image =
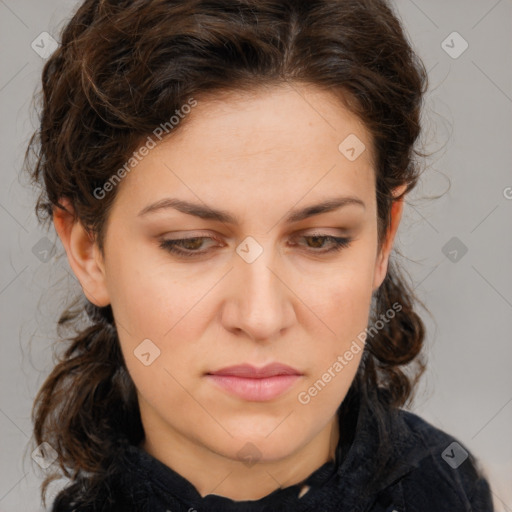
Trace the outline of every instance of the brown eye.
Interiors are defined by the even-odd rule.
[[[212,237],[192,237],[180,239],[165,239],[160,242],[160,247],[167,251],[182,257],[195,257],[204,255],[210,252],[208,249],[200,250],[203,245],[204,241],[209,240],[219,241]],[[350,238],[338,237],[322,234],[315,234],[298,237],[307,241],[306,245],[306,249],[313,253],[322,254],[331,253],[348,247],[352,241]],[[326,247],[328,249],[321,250]]]
[[[338,251],[349,246],[352,240],[350,238],[340,237],[336,237],[331,235],[321,234],[315,234],[299,237],[311,242],[307,244],[307,249],[312,249],[312,252],[316,252],[320,254],[333,252]],[[325,245],[325,241],[329,242],[328,249],[324,250],[315,250],[318,249],[322,249]]]
[[[202,246],[204,240],[216,240],[211,237],[190,237],[192,238],[176,239],[165,239],[160,242],[160,247],[172,253],[186,257],[191,257],[204,254],[208,252],[207,250],[199,251]]]

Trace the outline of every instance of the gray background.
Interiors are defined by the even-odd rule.
[[[512,87],[512,0],[395,0],[411,41],[428,68],[431,84],[423,114],[425,130],[423,137],[424,150],[435,153],[425,162],[428,167],[417,190],[408,202],[397,242],[417,293],[432,313],[432,317],[422,314],[428,329],[427,351],[430,366],[421,382],[412,410],[432,423],[455,436],[479,457],[490,479],[497,511],[512,511],[512,374],[510,370],[512,314]],[[65,259],[46,259],[41,249],[56,243],[58,253],[63,250],[52,229],[48,232],[38,226],[33,212],[34,195],[19,176],[25,147],[37,120],[31,109],[33,93],[38,84],[44,59],[33,50],[30,44],[45,30],[58,39],[61,28],[77,2],[60,0],[0,0],[0,67],[1,155],[0,224],[1,228],[0,307],[2,318],[0,409],[0,512],[41,511],[38,486],[44,471],[32,462],[30,409],[37,390],[52,367],[51,345],[58,316],[68,296],[65,288],[76,285]],[[457,59],[447,53],[441,43],[456,30],[470,45]],[[460,39],[447,39],[452,54],[462,48]],[[437,200],[427,198],[442,194]]]

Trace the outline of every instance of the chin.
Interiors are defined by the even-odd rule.
[[[245,421],[221,422],[233,437],[226,434],[221,442],[223,446],[216,450],[233,459],[243,460],[247,457],[262,462],[271,462],[280,460],[289,456],[302,446],[308,442],[308,433],[301,430],[296,424],[290,421],[293,414],[283,421],[286,415],[281,415],[280,419],[270,418],[263,418],[259,420],[252,416]],[[210,444],[212,439],[208,438]]]
[[[255,438],[245,437],[247,438],[234,440],[230,445],[228,455],[231,459],[243,462],[249,467],[257,463],[268,463],[277,462],[286,458],[293,454],[299,447],[300,443],[300,439],[290,439],[290,436],[276,436],[276,439]]]

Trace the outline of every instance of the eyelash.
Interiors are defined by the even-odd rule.
[[[181,257],[190,258],[204,255],[208,253],[208,250],[198,251],[185,250],[177,248],[181,242],[182,243],[193,240],[201,240],[205,239],[218,240],[213,237],[189,237],[191,238],[175,239],[167,239],[161,240],[160,245],[161,248],[169,252],[176,254]],[[332,246],[329,250],[320,251],[312,250],[312,253],[321,255],[329,253],[338,252],[343,249],[349,247],[352,240],[351,238],[336,237],[331,235],[319,234],[313,234],[304,236],[300,238],[319,238],[331,241]]]

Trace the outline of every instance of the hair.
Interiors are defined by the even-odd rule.
[[[417,157],[426,156],[414,147],[420,134],[420,113],[428,77],[421,59],[415,54],[392,7],[384,0],[85,0],[62,30],[60,45],[45,63],[42,74],[40,125],[30,140],[24,160],[32,182],[40,190],[35,210],[41,224],[50,220],[62,197],[70,199],[75,217],[93,236],[103,252],[106,221],[118,189],[114,186],[100,201],[94,191],[103,186],[132,156],[140,145],[192,98],[215,99],[226,93],[240,94],[288,84],[307,84],[335,94],[345,107],[360,118],[371,135],[376,185],[379,247],[390,224],[392,204],[414,188],[421,174]],[[36,396],[32,413],[35,443],[48,442],[58,453],[59,474],[48,475],[40,487],[44,504],[47,486],[60,475],[71,479],[71,484],[60,493],[71,501],[78,495],[77,480],[85,477],[92,485],[106,475],[118,451],[128,444],[138,444],[144,437],[135,387],[123,360],[111,307],[97,307],[82,295],[60,315],[57,331],[62,354]],[[425,368],[421,352],[425,334],[424,324],[415,310],[420,303],[392,257],[384,281],[373,297],[375,317],[399,304],[395,315],[366,342],[362,360],[349,392],[340,406],[340,414],[348,414],[356,400],[371,405],[380,422],[381,446],[387,445],[384,419],[411,399],[417,382]],[[185,115],[167,136],[182,130],[188,119]],[[416,363],[416,374],[407,375],[407,364]],[[401,196],[393,196],[394,188],[407,185]]]

